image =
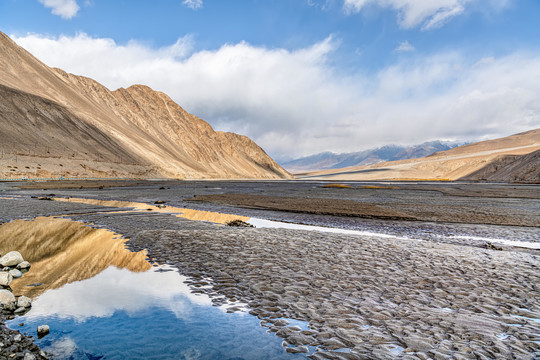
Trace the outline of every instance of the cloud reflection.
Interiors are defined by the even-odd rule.
[[[60,318],[72,318],[76,321],[82,322],[91,317],[110,317],[117,311],[124,311],[129,314],[133,314],[144,309],[157,306],[171,311],[178,318],[185,318],[190,316],[192,306],[212,306],[209,296],[192,294],[184,282],[187,278],[174,271],[162,272],[152,271],[135,273],[125,269],[121,269],[111,266],[93,278],[68,284],[60,288],[47,291],[34,301],[31,311],[26,316],[30,318],[56,316]]]

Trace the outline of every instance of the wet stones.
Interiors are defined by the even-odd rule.
[[[0,272],[0,293],[0,309],[4,315],[12,316],[13,315],[21,315],[27,312],[31,306],[31,299],[22,295],[17,299],[13,294],[10,287],[11,282],[15,279],[21,278],[25,272],[27,272],[30,267],[30,263],[24,260],[21,254],[17,251],[11,251],[0,258],[0,265],[4,268]]]
[[[25,261],[24,260],[21,254],[17,251],[11,251],[6,254],[0,258],[0,265],[3,267],[15,267],[21,263]]]

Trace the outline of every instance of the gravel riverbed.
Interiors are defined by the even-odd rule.
[[[37,200],[29,197],[51,191],[38,189],[21,190],[15,189],[3,193],[22,197],[2,200],[0,223],[15,219],[64,215],[74,220],[90,222],[97,227],[106,227],[130,239],[127,244],[133,250],[148,249],[148,256],[158,262],[172,264],[190,278],[193,291],[210,294],[218,305],[224,301],[222,294],[231,303],[247,303],[250,313],[261,318],[261,324],[282,337],[287,351],[298,352],[318,350],[311,357],[317,359],[448,359],[540,359],[540,254],[538,250],[526,250],[505,246],[500,250],[445,237],[444,233],[420,239],[336,234],[286,229],[234,228],[187,220],[164,214],[133,212],[116,213],[114,208],[84,204]],[[458,224],[391,221],[392,227],[401,231],[424,229],[423,233],[449,229],[454,233],[479,231],[482,235],[514,236],[516,240],[537,241],[539,205],[537,187],[490,186],[439,185],[418,190],[418,185],[394,189],[324,189],[309,183],[292,184],[200,182],[154,185],[150,183],[140,187],[101,189],[55,189],[56,196],[72,196],[135,201],[150,203],[163,198],[176,206],[189,206],[187,200],[198,194],[235,193],[262,193],[278,196],[338,199],[348,190],[348,200],[389,205],[394,200],[399,211],[411,207],[414,200],[426,213],[432,204],[439,203],[436,213],[443,214],[445,205],[452,205],[452,212],[461,212],[460,204],[467,204],[462,213],[480,211],[482,218],[492,210],[510,219],[525,219],[527,227],[520,221],[505,223],[505,227],[481,224]],[[237,208],[240,215],[267,215],[289,221],[316,219],[319,223],[341,221],[338,217],[297,213],[286,214],[264,209]],[[383,228],[387,223],[382,220],[355,220],[347,217],[343,222]],[[203,210],[227,209],[233,214],[231,204],[195,203]],[[286,318],[309,322],[309,331],[287,325]]]

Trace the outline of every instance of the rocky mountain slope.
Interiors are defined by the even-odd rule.
[[[465,143],[437,141],[432,141],[410,146],[392,145],[388,145],[381,147],[357,152],[336,154],[331,152],[325,152],[280,163],[285,169],[293,173],[329,169],[336,169],[353,166],[370,165],[385,161],[392,161],[416,158],[427,156],[435,152],[447,150],[462,145]]]
[[[540,149],[531,153],[524,155],[509,155],[501,156],[480,169],[462,178],[462,180],[489,181],[512,182],[527,182],[540,183]]]
[[[491,181],[540,181],[537,170],[535,173],[536,156],[530,153],[540,150],[540,129],[536,129],[502,138],[474,143],[435,153],[426,157],[406,160],[379,163],[374,165],[343,168],[298,174],[298,178],[311,179],[340,180],[456,180],[463,179],[480,180],[484,178]],[[519,156],[531,154],[531,155],[520,160]],[[515,165],[511,165],[513,160],[519,161]]]
[[[35,177],[84,177],[197,178],[255,178],[276,179],[292,177],[246,136],[216,131],[206,122],[187,112],[165,94],[141,85],[111,91],[94,80],[48,67],[0,32],[0,178]]]

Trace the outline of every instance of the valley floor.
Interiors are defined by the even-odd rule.
[[[150,258],[173,265],[190,278],[191,289],[214,296],[216,305],[228,298],[248,305],[250,313],[260,318],[262,324],[282,337],[288,351],[303,351],[316,346],[320,350],[309,356],[316,359],[389,359],[396,358],[419,359],[479,359],[502,358],[532,359],[540,357],[540,250],[535,246],[540,238],[540,190],[534,185],[455,183],[349,183],[347,187],[323,187],[329,183],[283,181],[279,182],[165,181],[122,184],[109,182],[98,186],[75,182],[70,189],[61,183],[41,183],[22,190],[23,183],[0,183],[0,222],[44,216],[62,216],[112,230],[130,239],[126,244],[133,250],[147,249]],[[358,235],[292,229],[234,228],[174,216],[166,211],[168,205],[242,216],[360,231]],[[131,201],[153,205],[158,199],[166,203],[163,211],[128,210],[120,203],[94,204],[64,201],[38,201],[41,196]],[[309,331],[285,326],[281,317],[309,322]]]

